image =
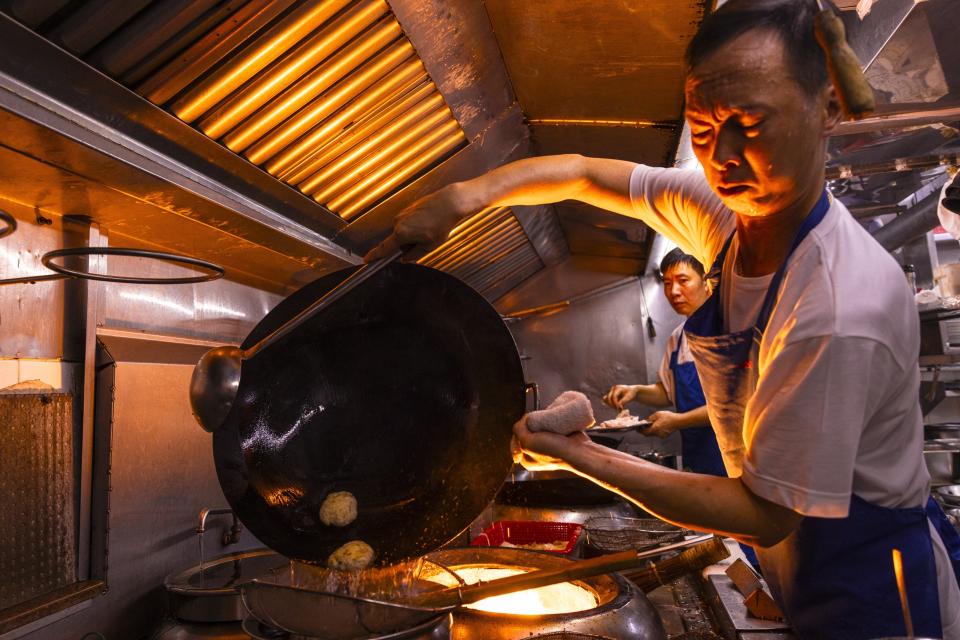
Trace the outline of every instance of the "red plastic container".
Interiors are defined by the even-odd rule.
[[[470,543],[474,546],[489,546],[493,547],[508,546],[544,551],[564,555],[570,554],[574,549],[583,528],[581,524],[560,522],[532,521],[496,521]],[[535,545],[546,545],[562,541],[566,543],[565,547],[557,549],[549,548],[539,548]]]

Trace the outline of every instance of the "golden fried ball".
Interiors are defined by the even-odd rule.
[[[353,571],[363,569],[369,566],[373,562],[374,554],[372,547],[363,541],[356,540],[347,543],[335,550],[328,559],[327,564],[330,568],[349,571]]]
[[[357,501],[355,497],[352,493],[345,491],[331,492],[325,499],[320,508],[319,515],[321,522],[325,525],[329,526],[344,527],[355,521],[357,517]]]

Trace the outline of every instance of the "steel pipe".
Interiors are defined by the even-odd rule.
[[[909,211],[874,232],[873,236],[887,251],[893,251],[934,228],[940,223],[937,213],[937,207],[940,197],[940,190],[938,189],[928,195]]]

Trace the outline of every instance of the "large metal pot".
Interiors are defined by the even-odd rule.
[[[252,551],[229,554],[169,576],[164,581],[170,615],[178,620],[193,622],[240,622],[247,614],[242,602],[240,590],[241,586],[275,568],[288,564],[288,560],[270,550],[260,549]]]
[[[525,384],[515,342],[496,310],[467,285],[444,273],[415,265],[393,263],[242,365],[239,389],[229,415],[214,435],[214,456],[221,488],[233,509],[258,540],[287,557],[322,564],[338,546],[355,539],[372,545],[378,564],[394,563],[438,548],[464,531],[493,498],[512,465],[510,445],[513,424],[525,410]],[[242,346],[248,348],[301,311],[353,272],[349,269],[320,278],[284,300],[255,327]],[[345,490],[357,497],[359,517],[347,527],[324,526],[317,515],[328,493]]]
[[[637,640],[666,640],[666,635],[658,614],[645,595],[630,582],[618,574],[608,574],[576,581],[594,592],[598,599],[598,605],[592,609],[571,613],[544,615],[524,615],[493,613],[462,607],[453,612],[452,640],[516,640],[528,638],[532,635],[565,632],[573,635],[586,634],[595,638],[629,638]],[[560,567],[572,561],[552,554],[520,549],[476,547],[441,550],[427,555],[427,559],[445,567],[498,565],[530,569],[546,569]]]

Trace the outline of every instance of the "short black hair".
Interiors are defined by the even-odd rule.
[[[825,55],[816,38],[814,30],[814,19],[819,10],[816,0],[728,0],[723,6],[705,17],[699,29],[687,47],[685,58],[688,73],[718,49],[742,34],[757,29],[768,29],[778,35],[783,43],[788,65],[795,80],[803,89],[808,96],[815,96],[829,82]]]
[[[663,257],[660,263],[659,271],[662,279],[667,270],[680,264],[688,265],[703,278],[705,272],[701,263],[694,256],[684,253],[680,248],[674,248]]]

